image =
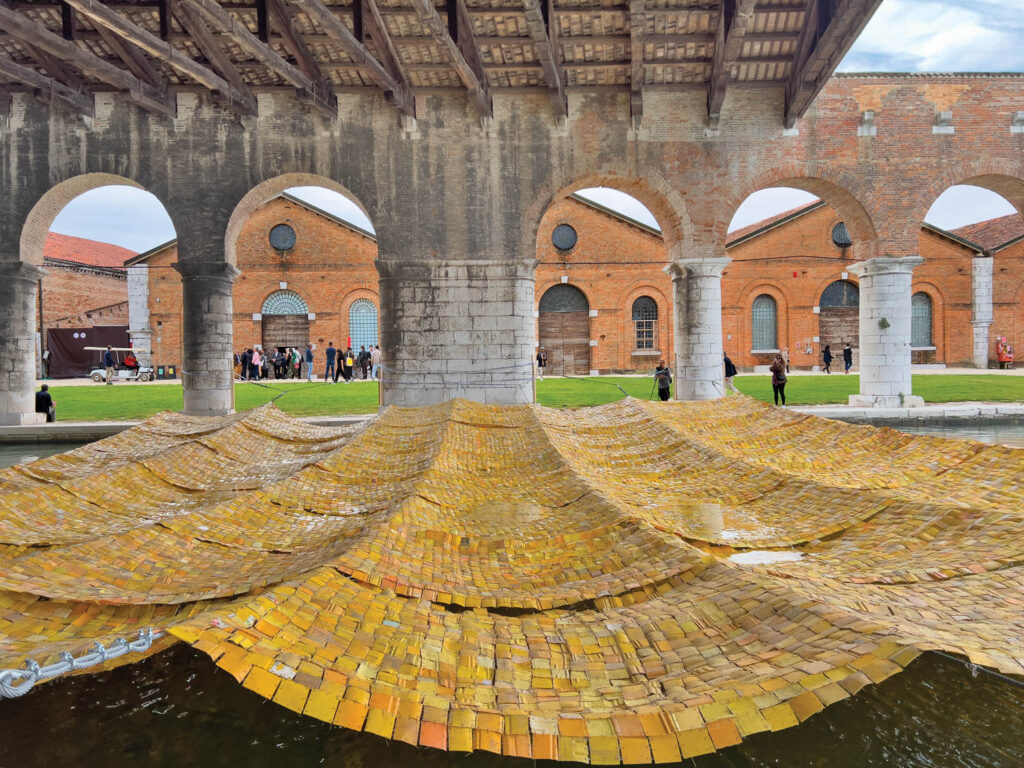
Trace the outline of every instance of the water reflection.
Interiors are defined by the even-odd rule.
[[[1024,424],[1011,424],[977,421],[963,424],[928,424],[893,427],[902,431],[914,434],[930,435],[973,440],[993,444],[1001,444],[1013,447],[1024,448]]]

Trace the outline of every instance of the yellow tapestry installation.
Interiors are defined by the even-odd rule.
[[[734,745],[752,734],[786,728],[906,667],[922,650],[943,649],[1005,673],[1024,674],[1024,450],[847,425],[766,406],[740,396],[703,403],[625,401],[579,411],[455,402],[418,409],[391,408],[368,424],[343,428],[315,428],[267,407],[217,420],[162,414],[129,431],[61,455],[0,472],[0,669],[51,663],[150,628],[156,638],[145,654],[189,642],[247,688],[298,713],[415,745],[598,764],[671,762]],[[105,666],[134,662],[142,655],[127,652]]]

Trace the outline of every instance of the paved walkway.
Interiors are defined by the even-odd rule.
[[[904,424],[937,423],[960,423],[966,421],[995,421],[1024,424],[1024,404],[1007,403],[959,402],[927,405],[911,408],[867,408],[836,405],[792,406],[791,410],[854,423],[881,423],[891,426]]]

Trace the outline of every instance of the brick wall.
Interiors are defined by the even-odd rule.
[[[239,350],[262,343],[262,325],[252,317],[260,313],[266,298],[286,284],[288,290],[298,293],[315,317],[310,323],[310,342],[316,346],[318,365],[324,361],[322,351],[331,340],[338,346],[345,345],[349,332],[349,308],[358,298],[370,299],[379,308],[378,277],[374,262],[377,252],[376,241],[286,198],[278,197],[255,211],[242,228],[237,245],[237,266],[242,272],[233,285],[234,349]],[[177,247],[172,246],[146,260],[150,267],[150,324],[153,331],[154,362],[158,365],[181,364],[181,279],[171,265],[177,261]],[[288,223],[296,232],[296,246],[288,252],[279,252],[269,244],[268,235],[273,226]]]
[[[44,332],[50,328],[90,327],[96,325],[128,325],[127,285],[124,273],[90,268],[86,266],[68,265],[47,261],[45,265],[48,274],[42,279],[42,323]]]

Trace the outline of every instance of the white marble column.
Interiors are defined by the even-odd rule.
[[[233,334],[232,291],[233,281],[241,272],[227,262],[213,263],[194,263],[178,262],[172,266],[181,274],[183,295],[183,333],[182,337],[183,355],[181,370],[184,392],[184,413],[192,415],[217,416],[234,412],[233,365]]]
[[[860,346],[860,395],[850,395],[849,404],[855,406],[903,407],[923,405],[923,399],[912,395],[911,362],[911,331],[912,275],[914,268],[925,261],[920,256],[880,257],[851,265],[848,270],[860,278],[859,342]]]
[[[994,258],[978,254],[972,259],[972,318],[971,322],[973,331],[973,363],[976,368],[987,369],[989,364],[989,331],[993,321],[993,284]]]
[[[127,283],[129,303],[129,335],[138,360],[143,367],[152,366],[152,329],[150,325],[149,298],[149,267],[145,264],[135,264],[127,268]]]
[[[704,258],[684,259],[672,263],[664,270],[672,276],[674,288],[675,396],[677,400],[709,400],[724,397],[723,377],[722,306],[721,279],[723,270],[732,261],[727,257]]]
[[[0,425],[44,423],[47,416],[35,413],[36,349],[36,308],[38,285],[45,272],[41,268],[22,262],[0,263],[0,307],[4,308],[0,316]]]

